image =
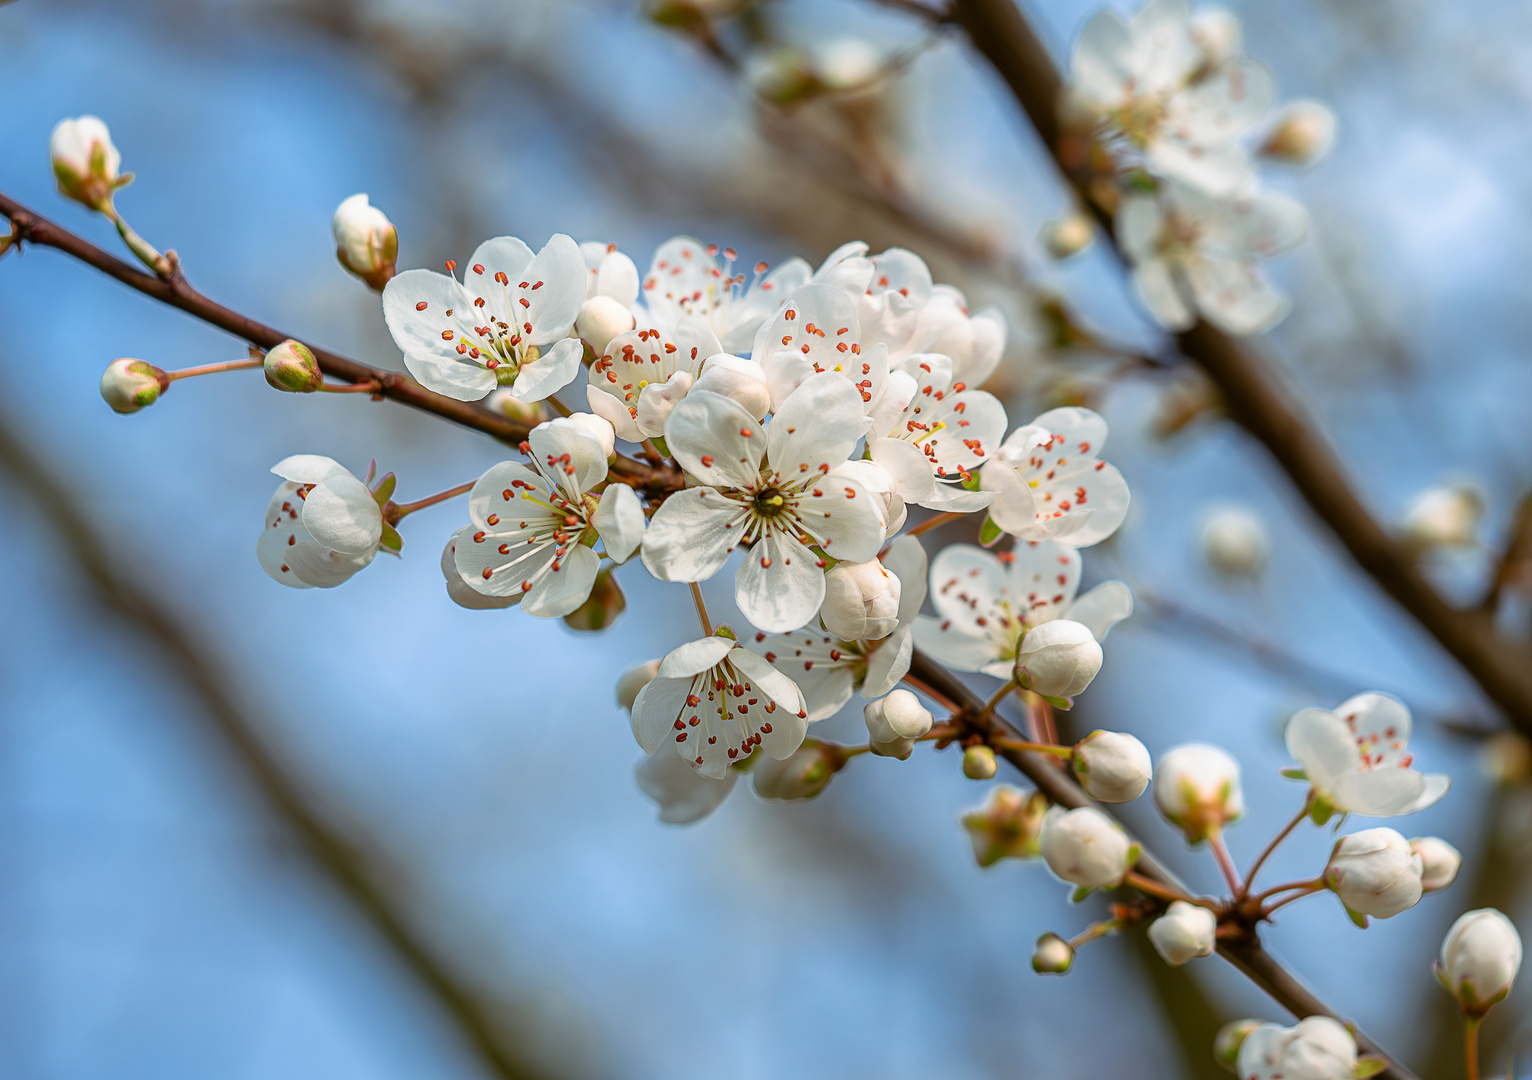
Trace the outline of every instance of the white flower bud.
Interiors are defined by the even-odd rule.
[[[1234,14],[1224,8],[1210,7],[1199,10],[1192,15],[1190,30],[1193,38],[1203,53],[1206,67],[1218,68],[1238,56],[1242,48],[1242,29],[1239,21]]]
[[[771,395],[763,370],[757,362],[725,353],[721,353],[706,359],[694,389],[717,393],[734,400],[759,420],[770,411]]]
[[[1066,259],[1083,251],[1095,240],[1095,227],[1091,220],[1082,213],[1075,210],[1062,218],[1045,223],[1040,232],[1040,239],[1045,249],[1051,257],[1057,260]]]
[[[121,414],[129,414],[154,404],[170,384],[165,371],[144,361],[131,358],[118,358],[110,364],[103,375],[100,384],[100,395],[114,411]]]
[[[601,294],[583,302],[575,324],[578,335],[588,343],[597,357],[602,356],[613,338],[634,328],[635,320],[631,311],[615,299]]]
[[[813,798],[822,792],[836,772],[843,767],[847,759],[841,747],[807,738],[796,752],[781,761],[767,758],[756,765],[752,772],[755,793],[761,798],[787,800]]]
[[[1045,815],[1039,841],[1040,851],[1052,872],[1063,880],[1085,888],[1110,888],[1120,884],[1137,859],[1137,849],[1119,827],[1101,811],[1088,807],[1066,810],[1056,805]]]
[[[1413,501],[1405,516],[1404,529],[1407,538],[1423,547],[1466,547],[1474,544],[1483,510],[1483,500],[1476,490],[1466,485],[1433,487],[1420,493]]]
[[[1261,1024],[1245,1036],[1238,1052],[1236,1067],[1240,1080],[1274,1080],[1277,1076],[1287,1080],[1353,1080],[1357,1064],[1357,1050],[1354,1037],[1341,1023],[1327,1016],[1310,1016],[1289,1029],[1275,1024]]]
[[[997,761],[993,750],[985,745],[973,745],[965,749],[962,762],[962,768],[965,775],[974,780],[989,780],[997,773]]]
[[[819,612],[827,631],[846,641],[883,639],[897,627],[902,585],[899,578],[885,569],[880,560],[875,558],[865,563],[839,563],[825,574],[825,598]]]
[[[1459,872],[1462,860],[1461,854],[1451,845],[1439,838],[1432,837],[1410,839],[1411,850],[1422,859],[1422,887],[1425,892],[1441,891],[1451,885]]]
[[[88,115],[73,119],[62,120],[55,128],[50,139],[49,149],[52,166],[60,191],[65,195],[94,210],[101,211],[110,205],[113,192],[131,180],[131,174],[124,176],[119,174],[121,155],[112,142],[107,126],[98,117]]]
[[[1215,1037],[1213,1055],[1216,1062],[1229,1072],[1235,1072],[1240,1049],[1247,1036],[1256,1029],[1262,1026],[1263,1022],[1255,1019],[1242,1019],[1229,1022],[1222,1026]]]
[[[365,281],[372,288],[380,291],[394,275],[398,249],[398,236],[396,228],[380,210],[370,205],[367,194],[356,194],[342,201],[332,217],[332,232],[337,246],[336,255],[342,266]]]
[[[642,387],[639,393],[636,420],[640,431],[651,436],[663,434],[665,422],[676,405],[687,396],[693,384],[692,378],[687,371],[675,371],[665,383],[651,383]]]
[[[1148,750],[1138,739],[1128,734],[1098,730],[1093,732],[1075,746],[1071,760],[1076,777],[1088,794],[1102,802],[1119,803],[1131,801],[1139,797],[1147,787],[1152,775],[1152,764]]]
[[[988,867],[1003,858],[1036,858],[1040,853],[1039,842],[1042,823],[1049,806],[1047,798],[1039,792],[1028,793],[1009,785],[1002,784],[994,787],[986,804],[964,815],[961,820],[972,841],[976,860],[981,867]]]
[[[1032,960],[1032,968],[1040,974],[1065,974],[1072,966],[1075,950],[1066,940],[1054,933],[1048,933],[1041,936],[1037,941]]]
[[[1263,157],[1295,166],[1306,167],[1314,164],[1326,156],[1333,146],[1336,137],[1337,121],[1332,110],[1320,102],[1307,100],[1289,102],[1279,112],[1259,151]]]
[[[1055,619],[1028,630],[1022,641],[1015,662],[1015,672],[1018,685],[1046,697],[1071,698],[1083,691],[1099,672],[1105,657],[1089,628],[1080,623],[1065,619]]]
[[[597,439],[602,446],[605,455],[609,460],[615,452],[615,432],[610,422],[591,413],[574,413],[568,418]]]
[[[934,723],[933,714],[922,705],[914,693],[900,688],[864,706],[864,718],[869,734],[870,750],[874,755],[909,759],[917,740],[929,733]]]
[[[546,411],[541,402],[525,402],[515,397],[507,387],[496,387],[483,401],[484,407],[491,411],[534,427],[547,419]]]
[[[833,41],[817,49],[814,59],[815,72],[819,80],[825,87],[836,90],[853,89],[867,85],[879,76],[884,62],[881,52],[867,40],[856,38],[847,38]]]
[[[1239,765],[1226,751],[1208,744],[1192,743],[1172,749],[1160,759],[1153,781],[1153,795],[1158,808],[1167,819],[1183,831],[1189,843],[1199,843],[1211,833],[1238,819],[1244,811]]]
[[[1211,910],[1182,901],[1173,901],[1165,914],[1150,925],[1147,932],[1150,941],[1166,963],[1172,966],[1179,966],[1194,958],[1208,956],[1214,952],[1217,918]]]
[[[617,700],[624,710],[631,712],[634,701],[641,689],[656,677],[660,664],[660,660],[651,660],[627,671],[619,678],[616,688]]]
[[[323,375],[312,351],[305,344],[292,340],[285,340],[267,351],[264,358],[264,374],[269,385],[278,390],[301,393],[316,392],[323,384]]]
[[[1522,960],[1522,943],[1516,928],[1504,914],[1492,907],[1467,912],[1457,919],[1445,937],[1435,972],[1439,980],[1469,1016],[1481,1016],[1509,994]]]
[[[1395,830],[1384,827],[1360,831],[1343,837],[1336,843],[1322,877],[1326,886],[1336,893],[1349,912],[1357,916],[1391,917],[1415,905],[1421,899],[1423,864],[1421,857],[1413,852],[1408,841]]]
[[[1266,528],[1259,517],[1244,508],[1231,506],[1217,509],[1204,520],[1200,535],[1200,550],[1205,563],[1217,574],[1230,579],[1257,579],[1263,571],[1269,558],[1270,545]]]

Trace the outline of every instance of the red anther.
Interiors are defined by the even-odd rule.
[[[482,578],[485,580],[489,580],[492,576],[492,570],[489,568],[485,568],[482,572]]]
[[[416,304],[416,311],[423,311],[427,309],[428,305],[427,301],[421,301]]]
[[[482,275],[484,272],[484,268],[482,264],[474,264],[472,269],[475,274]]]
[[[445,267],[448,273],[452,273],[455,272],[456,264],[455,260],[447,260],[445,263]]]
[[[443,331],[441,335],[443,340],[449,341],[453,339],[453,333],[450,329],[445,331]]]

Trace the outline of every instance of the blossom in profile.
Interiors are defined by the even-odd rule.
[[[1105,419],[1092,410],[1076,406],[1053,409],[1013,432],[1001,443],[995,460],[979,474],[981,487],[995,496],[989,508],[992,521],[1002,530],[1025,540],[1051,539],[1069,548],[1089,547],[1111,536],[1122,525],[1131,499],[1127,484],[1116,467],[1100,459],[1109,432]]]
[[[1490,1008],[1507,997],[1519,971],[1523,956],[1523,945],[1514,924],[1501,912],[1491,907],[1468,912],[1455,921],[1443,941],[1440,959],[1435,967],[1437,978],[1469,1017],[1481,1017]]]
[[[51,163],[60,192],[93,210],[104,211],[111,207],[113,192],[131,181],[133,175],[120,173],[121,154],[115,146],[105,123],[94,115],[62,120],[55,128],[50,138],[49,149]]]
[[[1264,570],[1270,555],[1270,540],[1264,521],[1253,512],[1241,506],[1221,506],[1207,513],[1199,533],[1199,548],[1203,561],[1214,573],[1227,580],[1256,580]]]
[[[362,481],[332,459],[318,455],[291,455],[271,469],[284,480],[268,503],[264,529],[257,544],[257,557],[264,571],[276,581],[294,588],[338,586],[372,562],[383,540],[384,520],[376,495]]]
[[[1172,966],[1181,966],[1193,958],[1209,956],[1214,952],[1217,917],[1207,908],[1182,901],[1173,901],[1164,915],[1154,921],[1147,931],[1150,942],[1166,963]]]
[[[1322,877],[1324,884],[1335,893],[1358,924],[1366,927],[1366,917],[1389,918],[1417,904],[1423,895],[1423,859],[1403,836],[1390,828],[1375,828],[1343,836],[1335,845]]]
[[[1413,723],[1408,708],[1394,697],[1372,691],[1355,696],[1332,710],[1313,708],[1301,710],[1288,721],[1286,732],[1287,749],[1301,765],[1301,774],[1312,786],[1314,800],[1313,817],[1322,823],[1335,811],[1382,818],[1412,813],[1437,803],[1450,788],[1450,778],[1440,774],[1424,774],[1411,767],[1414,759],[1407,747]]]
[[[1160,758],[1153,780],[1153,796],[1157,806],[1166,819],[1181,830],[1189,843],[1200,843],[1243,815],[1244,809],[1239,763],[1222,748],[1202,743],[1190,743],[1173,748]]]
[[[1137,860],[1139,851],[1113,819],[1091,806],[1067,810],[1055,805],[1044,817],[1039,841],[1040,851],[1050,870],[1061,879],[1086,889],[1112,888],[1119,885]]]

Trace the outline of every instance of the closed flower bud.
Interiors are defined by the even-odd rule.
[[[564,622],[573,629],[583,631],[599,631],[611,627],[626,608],[625,594],[608,568],[599,572],[593,582],[589,596],[578,608],[563,617]]]
[[[770,411],[771,395],[763,370],[755,361],[724,353],[707,358],[693,389],[717,393],[734,400],[759,420]]]
[[[1220,67],[1239,55],[1242,48],[1242,29],[1237,17],[1224,8],[1212,7],[1198,10],[1192,17],[1190,27],[1192,37],[1203,53],[1205,65],[1210,68]]]
[[[967,747],[964,752],[962,766],[965,775],[974,780],[989,780],[997,773],[997,761],[993,750],[989,747],[981,744]]]
[[[875,558],[865,563],[840,563],[825,574],[825,598],[819,612],[828,631],[845,641],[874,640],[884,638],[897,627],[901,588],[900,579],[885,568],[880,560]]]
[[[534,427],[547,419],[546,411],[540,402],[525,402],[515,397],[508,388],[498,387],[483,400],[483,405],[490,411]]]
[[[1468,547],[1476,542],[1479,523],[1483,512],[1483,499],[1475,489],[1466,485],[1430,488],[1416,496],[1406,514],[1404,525],[1405,537],[1420,547]]]
[[[813,62],[815,73],[820,83],[831,90],[847,90],[865,86],[877,79],[884,65],[884,58],[881,52],[868,41],[857,38],[846,38],[830,42],[817,50]]]
[[[615,452],[615,432],[610,422],[591,413],[574,413],[568,419],[578,425],[589,434],[595,437],[602,446],[606,457],[610,459]]]
[[[1450,886],[1458,874],[1462,860],[1460,853],[1451,845],[1436,836],[1410,839],[1411,850],[1422,859],[1422,887],[1425,892],[1435,892]]]
[[[908,759],[917,740],[929,733],[933,725],[934,717],[911,691],[896,689],[883,697],[870,702],[864,708],[864,718],[868,731],[871,752],[876,755]]]
[[[1334,892],[1353,916],[1391,917],[1415,905],[1421,899],[1423,865],[1421,857],[1412,851],[1409,842],[1396,831],[1388,828],[1375,828],[1344,836],[1336,843],[1322,877],[1324,884]]]
[[[154,404],[169,387],[170,380],[163,370],[142,360],[127,358],[120,358],[113,361],[102,376],[100,390],[103,399],[116,413],[129,414]]]
[[[1189,843],[1199,843],[1211,833],[1238,819],[1244,811],[1239,765],[1226,751],[1208,744],[1194,743],[1174,748],[1160,759],[1153,782],[1153,793],[1156,804],[1166,819],[1181,829]]]
[[[1270,131],[1260,147],[1260,154],[1267,159],[1302,167],[1313,165],[1327,155],[1335,142],[1337,123],[1334,112],[1321,102],[1302,100],[1289,103],[1280,110]]]
[[[1205,520],[1200,533],[1200,551],[1205,562],[1217,575],[1232,579],[1257,579],[1263,571],[1269,558],[1270,545],[1266,529],[1260,518],[1246,509],[1238,507],[1224,507],[1213,512]]]
[[[286,340],[269,350],[264,357],[264,371],[267,382],[276,389],[291,392],[306,393],[318,391],[323,384],[323,376],[313,352],[306,346],[294,340]]]
[[[1040,233],[1041,242],[1050,256],[1057,260],[1063,260],[1079,253],[1088,248],[1095,238],[1095,226],[1082,212],[1074,211],[1060,219],[1045,223]]]
[[[1015,661],[1016,681],[1024,688],[1046,697],[1072,698],[1085,689],[1100,670],[1104,659],[1102,650],[1089,628],[1080,623],[1065,619],[1055,619],[1028,630],[1023,639]]]
[[[1434,968],[1438,979],[1469,1017],[1480,1017],[1509,994],[1522,960],[1522,944],[1516,928],[1504,914],[1492,907],[1466,913],[1457,919],[1444,939],[1440,959]]]
[[[765,759],[758,763],[752,773],[755,792],[761,798],[787,800],[814,798],[823,791],[835,773],[845,765],[847,759],[841,747],[807,738],[797,751],[783,760]]]
[[[1119,885],[1137,858],[1137,849],[1119,827],[1101,811],[1088,807],[1068,810],[1055,806],[1045,814],[1039,841],[1040,850],[1051,871],[1063,880],[1088,889],[1109,888]]]
[[[988,867],[1003,858],[1034,858],[1040,855],[1040,835],[1043,819],[1049,807],[1048,799],[1038,791],[1029,794],[1009,785],[995,786],[986,805],[964,815],[961,820],[971,839],[976,860],[981,867]]]
[[[598,295],[585,301],[581,308],[576,321],[576,331],[598,357],[603,355],[612,339],[634,328],[635,320],[631,311],[617,300],[605,295]]]
[[[1152,775],[1151,759],[1146,747],[1136,738],[1128,734],[1098,730],[1093,732],[1075,746],[1071,761],[1076,776],[1087,793],[1102,802],[1113,803],[1127,802],[1138,798],[1147,787]]]
[[[630,712],[640,690],[657,676],[660,660],[651,660],[627,671],[619,678],[616,688],[617,699],[622,708]]]
[[[1194,958],[1212,955],[1215,947],[1216,916],[1209,909],[1182,901],[1173,901],[1165,914],[1151,924],[1147,932],[1150,941],[1166,963],[1172,966],[1179,966]]]
[[[1214,1060],[1222,1067],[1231,1073],[1236,1071],[1236,1064],[1240,1049],[1247,1036],[1257,1028],[1262,1026],[1262,1021],[1254,1019],[1241,1019],[1224,1024],[1215,1037],[1213,1051]]]
[[[1274,1024],[1261,1024],[1246,1035],[1237,1054],[1236,1071],[1241,1080],[1352,1080],[1359,1064],[1354,1036],[1341,1023],[1327,1016],[1309,1016],[1290,1029]]]
[[[60,122],[53,131],[49,147],[52,166],[60,191],[65,195],[94,210],[101,211],[110,207],[113,192],[131,180],[131,174],[119,175],[121,155],[112,142],[108,129],[99,118],[88,115]]]
[[[1032,959],[1032,968],[1040,974],[1066,974],[1072,966],[1075,950],[1066,940],[1054,933],[1048,933],[1041,936],[1037,941]]]
[[[348,270],[365,281],[372,288],[380,291],[394,275],[398,249],[398,236],[396,228],[380,210],[370,205],[367,194],[356,194],[344,200],[336,210],[332,220],[332,231],[337,247],[337,259]]]

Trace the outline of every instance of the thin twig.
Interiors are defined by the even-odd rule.
[[[1309,814],[1313,798],[1311,790],[1300,810],[1266,846],[1255,859],[1246,874],[1243,886],[1235,893],[1235,900],[1241,900],[1247,894],[1257,874],[1269,857],[1276,849]]]

